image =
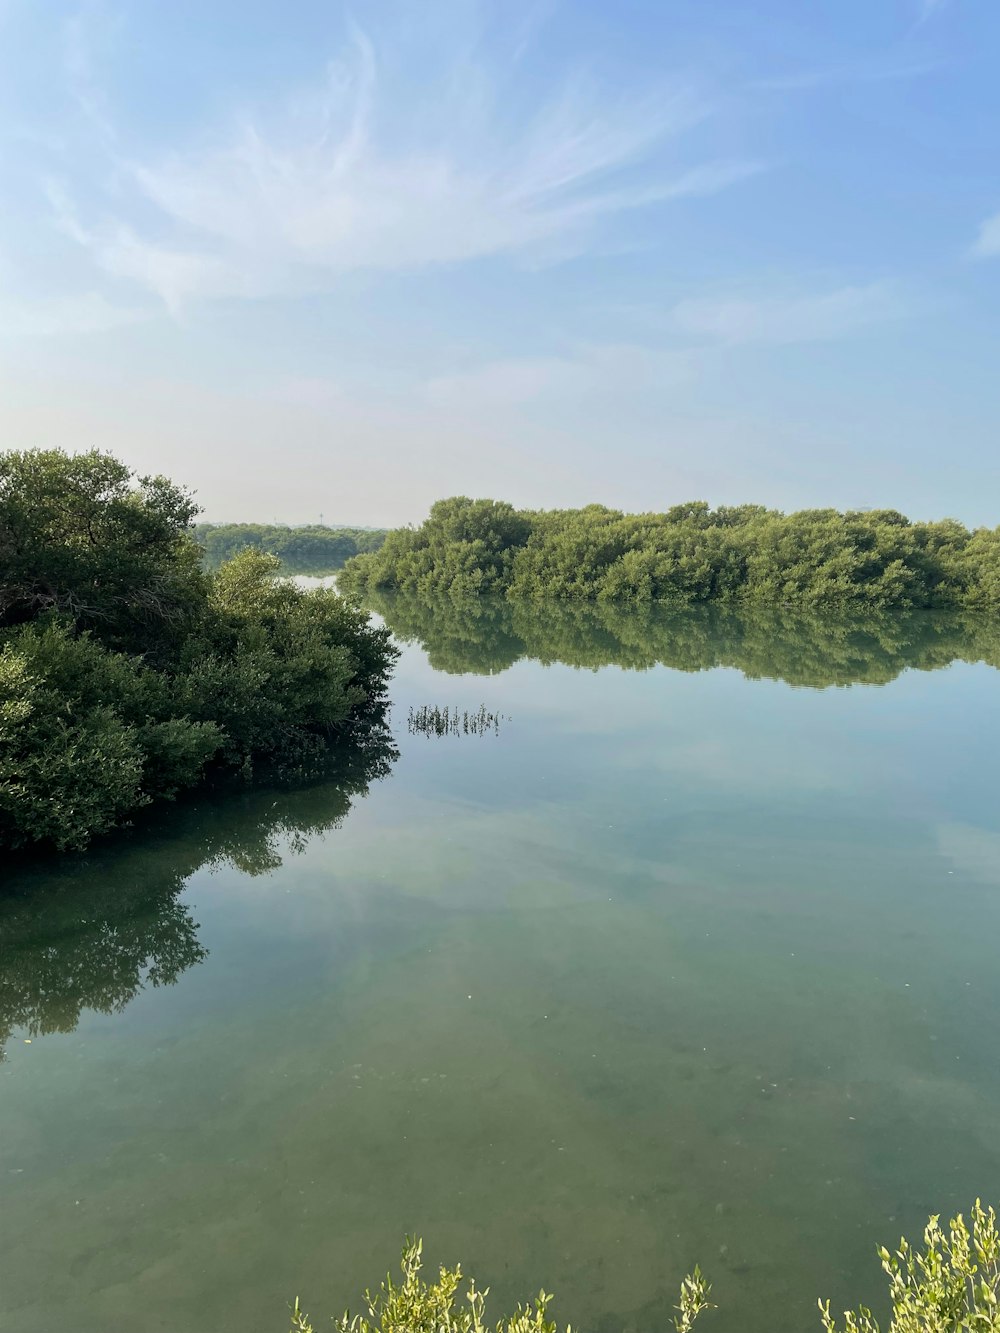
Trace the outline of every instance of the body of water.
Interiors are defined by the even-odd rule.
[[[379,608],[407,644],[392,686],[391,732],[375,735],[327,780],[300,792],[268,789],[183,803],[82,857],[4,869],[0,936],[0,1329],[23,1333],[280,1333],[296,1293],[321,1324],[394,1264],[405,1232],[423,1235],[429,1263],[462,1259],[499,1305],[554,1289],[554,1316],[596,1333],[667,1329],[681,1275],[700,1261],[720,1306],[701,1327],[779,1333],[819,1328],[814,1299],[877,1300],[883,1285],[873,1247],[920,1230],[927,1214],[1000,1197],[1000,971],[996,964],[1000,903],[1000,691],[993,625],[911,616],[861,624],[650,611],[387,604]]]

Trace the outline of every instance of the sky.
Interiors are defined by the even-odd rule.
[[[142,473],[164,473],[194,490],[209,520],[414,524],[445,494],[487,495],[536,508],[602,503],[630,510],[662,509],[687,499],[800,507],[896,507],[917,517],[1000,524],[1000,5],[994,0],[380,0],[211,0],[0,0],[0,448],[110,449]]]

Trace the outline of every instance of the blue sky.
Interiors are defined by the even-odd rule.
[[[441,494],[489,494],[534,507],[603,502],[645,510],[692,498],[793,507],[894,505],[915,515],[1000,523],[1000,6],[989,0],[539,0],[320,3],[316,0],[125,0],[78,4],[0,0],[0,423],[4,447],[109,447],[142,471],[164,471],[196,489],[210,519],[416,522]]]

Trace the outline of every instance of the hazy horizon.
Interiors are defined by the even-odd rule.
[[[6,447],[109,448],[142,472],[162,472],[197,491],[207,521],[333,521],[382,527],[421,521],[434,499],[455,494],[504,498],[521,507],[575,507],[593,501],[638,512],[692,499],[779,507],[897,508],[914,517],[1000,523],[996,353],[1000,282],[1000,181],[994,135],[1000,8],[947,0],[850,0],[822,10],[785,0],[600,4],[436,0],[415,13],[382,0],[351,8],[306,0],[291,13],[267,0],[149,6],[134,0],[0,1],[0,427]]]
[[[269,516],[215,517],[203,510],[196,517],[196,523],[219,525],[239,524],[264,525],[293,528],[321,526],[333,529],[351,529],[380,531],[407,525],[419,526],[427,516],[428,510],[414,518],[392,523],[370,522],[364,519],[332,517],[318,513],[315,517],[291,520],[275,515]],[[628,513],[658,513],[673,504],[703,500],[701,496],[678,496],[662,506],[626,509]],[[912,520],[933,522],[949,518],[958,518],[956,514],[938,513],[909,513],[905,515]],[[540,509],[584,508],[589,504],[600,505],[607,504],[604,500],[594,498],[579,505],[550,505],[533,507]],[[487,499],[510,502],[506,495],[472,496],[473,499]],[[968,525],[995,527],[1000,526],[1000,506],[997,507],[998,521]],[[790,513],[803,508],[827,508],[831,506],[794,506],[782,511]],[[862,512],[870,511],[875,506],[854,506]],[[440,499],[453,498],[443,494]]]

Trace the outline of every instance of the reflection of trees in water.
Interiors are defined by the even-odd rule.
[[[405,596],[374,593],[364,598],[364,605],[380,613],[396,637],[404,641],[420,641],[434,668],[456,675],[470,671],[482,674],[493,674],[504,671],[526,655],[525,643],[512,626],[512,604],[493,598],[478,598],[458,601],[447,598],[424,601]]]
[[[980,614],[919,611],[845,615],[778,608],[740,608],[715,605],[675,608],[654,604],[636,608],[589,602],[510,602],[492,599],[418,601],[406,596],[369,597],[368,605],[379,612],[398,639],[420,642],[434,667],[447,672],[493,674],[524,658],[591,669],[612,665],[638,671],[661,665],[688,672],[723,666],[739,669],[748,677],[781,679],[793,685],[818,688],[856,683],[887,684],[906,669],[935,670],[957,661],[981,661],[1000,666],[1000,621]]]
[[[0,1061],[13,1029],[24,1029],[29,1036],[74,1030],[84,1009],[117,1014],[145,987],[174,984],[183,972],[207,957],[197,937],[198,926],[179,897],[189,877],[200,868],[230,864],[250,875],[265,874],[280,865],[282,853],[301,851],[311,836],[339,826],[355,797],[365,795],[371,783],[387,775],[398,752],[383,718],[355,734],[325,768],[322,779],[303,789],[262,788],[199,798],[158,813],[130,837],[122,835],[86,855],[26,862],[6,881],[0,903]]]

